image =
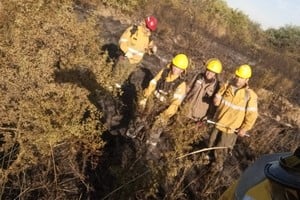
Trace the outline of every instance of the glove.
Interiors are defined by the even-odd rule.
[[[139,102],[139,106],[143,109],[146,107],[147,99],[148,98],[145,98],[140,101]]]
[[[157,51],[157,46],[155,45],[154,44],[152,48],[152,52],[154,55]]]
[[[242,129],[236,130],[234,131],[236,132],[238,136],[242,137],[246,137],[244,136],[249,137],[249,135],[247,134],[245,129],[241,128]]]
[[[125,55],[125,57],[129,58],[129,59],[133,57],[133,56],[132,52],[127,51]]]

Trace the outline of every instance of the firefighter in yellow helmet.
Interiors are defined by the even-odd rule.
[[[148,86],[144,91],[144,98],[138,104],[143,108],[148,107],[146,112],[156,115],[156,119],[152,128],[151,133],[147,142],[151,147],[155,147],[160,137],[161,131],[156,130],[156,128],[162,128],[167,125],[168,120],[176,113],[186,94],[187,86],[184,77],[185,72],[188,67],[189,63],[188,58],[185,54],[178,54],[173,58],[171,62],[154,77],[150,82]],[[149,106],[147,101],[151,98],[154,101],[153,106]]]
[[[143,21],[138,25],[131,26],[125,30],[121,37],[119,41],[119,47],[122,53],[113,69],[113,78],[116,84],[116,87],[120,87],[123,83],[129,76],[134,70],[141,61],[145,53],[151,54],[157,52],[157,47],[150,38],[152,32],[156,30],[158,21],[154,16],[149,16]]]
[[[227,189],[218,200],[241,200],[245,199],[254,200],[296,200],[300,199],[300,146],[295,150],[294,154],[290,153],[283,153],[269,154],[263,156],[253,163],[253,165],[247,168],[238,181]]]
[[[234,147],[237,137],[238,136],[243,137],[248,135],[246,132],[250,130],[253,126],[258,116],[257,103],[257,96],[255,92],[251,89],[249,87],[248,83],[249,79],[252,75],[252,71],[250,66],[245,64],[240,66],[236,69],[234,79],[222,85],[216,94],[214,98],[214,105],[218,106],[214,119],[216,125],[211,134],[209,140],[209,147],[215,146],[222,147],[227,147],[227,149],[215,150],[214,153],[215,163],[213,164],[216,170],[223,170],[223,163],[226,158],[228,151]]]
[[[200,121],[207,117],[213,116],[213,96],[219,88],[219,83],[217,75],[222,72],[222,64],[220,60],[216,58],[211,58],[206,62],[205,67],[205,72],[203,72],[196,74],[188,86],[187,93],[186,97],[184,101],[184,109],[183,107],[184,115],[193,121]]]

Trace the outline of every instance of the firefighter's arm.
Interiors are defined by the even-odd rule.
[[[144,91],[144,97],[147,98],[151,95],[156,88],[157,82],[160,79],[163,72],[163,68],[150,82],[148,86]]]
[[[211,87],[207,88],[207,89],[205,93],[206,96],[211,97],[212,97],[214,93],[214,89]]]
[[[156,88],[157,82],[161,77],[163,72],[163,68],[149,83],[148,87],[143,91],[143,96],[145,97],[141,100],[139,102],[140,107],[145,108],[147,101],[147,100],[149,97],[153,92]]]
[[[166,120],[167,120],[173,116],[177,111],[182,102],[185,97],[186,93],[186,83],[184,82],[180,84],[175,91],[171,104],[163,113],[161,113],[160,117]]]
[[[213,84],[209,85],[206,89],[205,93],[208,97],[212,97],[219,88],[218,83],[218,81],[217,81]]]
[[[224,94],[227,88],[227,83],[225,84],[223,84],[215,95],[213,101],[213,102],[215,106],[219,106],[221,102],[223,94]]]
[[[132,28],[132,26],[128,27],[130,28],[127,28],[120,38],[119,41],[119,46],[121,50],[125,53],[128,51],[128,44],[130,37],[130,33],[131,35],[130,31]]]
[[[248,104],[247,104],[245,117],[242,125],[240,129],[247,131],[249,131],[253,126],[258,116],[257,96],[254,91],[250,90],[249,89],[250,93],[250,99],[248,100]]]

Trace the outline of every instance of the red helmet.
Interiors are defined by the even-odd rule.
[[[157,27],[157,19],[155,17],[151,16],[150,16],[145,19],[146,27],[152,31],[155,31]]]

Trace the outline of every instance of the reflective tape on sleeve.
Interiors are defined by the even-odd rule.
[[[120,42],[128,42],[128,39],[124,38],[122,38],[121,37]]]
[[[153,78],[150,82],[150,84],[156,85],[157,83],[158,82],[154,79]]]
[[[257,112],[257,107],[247,107],[246,111],[253,112]]]
[[[137,50],[133,48],[129,47],[128,50],[130,52],[135,55],[137,55],[143,57],[144,53],[144,52]]]
[[[246,110],[245,107],[237,105],[234,104],[230,102],[223,99],[222,99],[221,103],[224,104],[224,105],[229,107],[235,110],[244,111]]]
[[[181,103],[185,97],[185,95],[176,93],[173,95],[173,96],[174,99],[178,99]]]

